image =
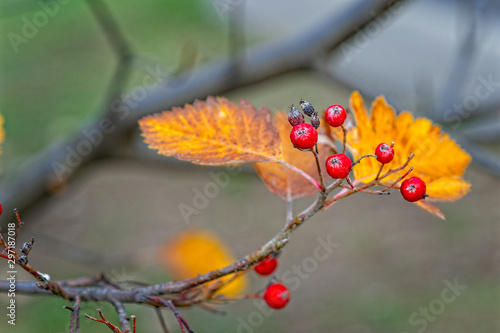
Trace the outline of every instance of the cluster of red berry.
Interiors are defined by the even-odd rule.
[[[286,306],[290,300],[290,293],[287,287],[280,283],[272,283],[267,287],[265,292],[263,298],[269,307],[276,309],[280,309]],[[278,261],[275,255],[269,255],[263,260],[254,267],[255,272],[260,275],[265,276],[271,275],[276,269],[278,265]]]
[[[303,150],[311,150],[317,145],[318,137],[317,129],[320,127],[320,120],[312,105],[308,102],[301,99],[300,106],[304,114],[311,117],[311,124],[305,123],[304,115],[292,105],[288,117],[289,122],[293,127],[290,134],[290,138],[294,147]],[[342,179],[347,178],[352,168],[352,163],[349,157],[343,153],[339,153],[328,157],[326,164],[326,172],[334,179]],[[400,189],[402,195],[405,200],[412,202],[425,198],[426,194],[426,184],[419,177],[412,177],[402,182]],[[340,105],[334,104],[327,108],[325,114],[325,119],[328,124],[333,127],[339,127],[343,125],[347,117],[346,110]],[[394,151],[393,146],[386,143],[380,143],[375,150],[376,159],[382,164],[390,163],[394,157]]]

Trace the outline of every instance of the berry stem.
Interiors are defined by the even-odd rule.
[[[343,154],[345,154],[346,150],[346,142],[347,130],[344,126],[343,124],[341,127],[343,131]]]
[[[360,162],[363,158],[372,157],[376,158],[377,156],[373,154],[366,154],[368,155],[364,155],[358,158],[352,165],[353,166],[359,163],[360,163]]]
[[[379,170],[375,179],[376,180],[378,180],[381,173],[385,164],[381,164],[381,166]]]
[[[381,195],[385,194],[389,195],[391,193],[387,192],[383,192],[383,190],[378,190],[376,191],[372,190],[368,190],[361,187],[352,187],[348,185],[341,184],[340,187],[349,190],[353,192],[361,192],[371,194]]]
[[[413,171],[413,167],[410,167],[410,168],[405,174],[401,176],[394,182],[392,184],[381,190],[381,192],[384,192],[388,190],[394,186],[400,181],[404,178],[412,171]]]
[[[352,183],[349,177],[346,177],[346,180],[349,185],[353,191],[355,188],[355,187]]]
[[[401,166],[395,169],[391,169],[384,174],[380,179],[381,180],[393,173],[397,172],[406,168],[411,160],[414,156],[414,155],[415,154],[411,153],[406,162]]]
[[[323,193],[325,193],[326,189],[322,172],[319,156],[317,149],[317,147],[316,145],[316,150],[312,150],[312,152],[315,158],[317,168],[320,181],[321,191]]]
[[[292,165],[281,159],[275,158],[270,158],[270,161],[276,162],[303,176],[305,178],[310,182],[317,187],[319,191],[323,191],[321,185],[312,177],[308,174],[302,170]]]

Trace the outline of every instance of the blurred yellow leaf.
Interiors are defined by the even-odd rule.
[[[181,280],[195,277],[199,274],[204,274],[216,269],[220,269],[236,261],[230,250],[219,237],[210,232],[196,229],[189,229],[179,235],[174,239],[163,247],[161,255],[161,260],[174,275],[176,279]],[[241,275],[220,289],[220,293],[230,296],[241,295],[245,293],[248,285],[248,279],[245,275]],[[231,279],[233,275],[228,275],[219,280],[226,282]],[[216,281],[211,283],[218,283]]]
[[[269,110],[264,107],[257,109],[247,100],[241,100],[239,106],[224,98],[208,97],[207,101],[195,101],[193,105],[186,105],[182,108],[173,108],[173,110],[147,116],[138,121],[149,148],[158,149],[160,154],[176,157],[181,160],[203,165],[239,165],[250,162],[265,161],[275,158],[281,158],[280,139],[278,132],[272,124]]]

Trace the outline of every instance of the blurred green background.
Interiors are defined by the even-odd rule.
[[[439,205],[449,220],[443,222],[394,196],[386,198],[358,195],[334,206],[331,210],[317,215],[295,235],[281,257],[278,274],[295,278],[292,300],[288,308],[269,314],[252,300],[240,301],[219,307],[227,315],[216,315],[197,308],[180,310],[196,332],[340,332],[351,333],[390,332],[500,332],[498,314],[500,310],[499,261],[500,180],[481,168],[472,165],[464,177],[472,183],[472,192],[459,202]],[[132,279],[157,283],[165,281],[170,277],[157,261],[158,247],[188,227],[211,229],[227,241],[237,257],[252,251],[279,230],[284,220],[284,203],[267,191],[251,170],[232,178],[228,187],[189,223],[184,222],[177,206],[192,201],[194,188],[201,188],[211,180],[208,172],[221,170],[176,163],[146,163],[131,158],[96,161],[63,190],[22,214],[26,224],[21,234],[22,240],[36,237],[35,252],[29,255],[31,263],[54,279],[68,279],[103,271],[118,280]],[[8,37],[10,32],[20,33],[25,21],[41,10],[40,3],[33,1],[6,1],[1,4],[2,35],[0,53],[2,63],[0,111],[5,119],[6,137],[0,162],[0,177],[7,182],[32,157],[57,142],[62,142],[98,116],[105,102],[106,91],[117,62],[87,4],[82,1],[70,1],[25,43],[19,44],[17,53]],[[228,16],[218,16],[216,2],[196,0],[152,1],[106,1],[135,54],[132,77],[128,82],[129,90],[141,83],[149,66],[161,64],[174,72],[183,66],[183,58],[195,54],[194,67],[207,64],[228,54]],[[322,108],[334,103],[346,104],[351,89],[308,72],[296,72],[233,91],[226,96],[232,100],[249,99],[257,106],[266,105],[273,110],[285,108],[303,97]],[[4,317],[0,322],[1,332],[67,332],[70,312],[61,308],[68,304],[58,298],[19,296],[16,327],[9,326]],[[437,305],[448,280],[468,287],[432,319],[417,325],[409,319],[423,308]],[[329,237],[339,245],[328,258],[304,276],[296,273],[293,265],[304,266],[320,242],[317,237]],[[127,304],[128,313],[137,315],[138,332],[159,332],[160,328],[151,309]],[[88,303],[83,306],[83,312],[97,316],[96,309],[101,308],[109,320],[117,322],[113,309],[106,304]],[[253,44],[281,33],[273,30],[266,34],[250,25],[246,30],[248,43]],[[104,326],[82,319],[80,332],[109,332]],[[267,281],[251,273],[251,293],[264,288]],[[180,331],[172,314],[165,312],[171,332]],[[6,309],[7,297],[0,295],[0,309]],[[307,205],[308,199],[297,201],[296,210]],[[32,279],[21,271],[19,279]],[[12,219],[5,211],[1,219]],[[426,318],[419,313],[414,320]]]

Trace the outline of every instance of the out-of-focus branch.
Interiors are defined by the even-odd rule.
[[[120,94],[124,92],[125,87],[131,72],[131,68],[133,57],[132,49],[121,31],[119,24],[114,18],[107,5],[102,0],[87,0],[86,2],[101,28],[107,40],[118,60],[118,63],[107,91],[105,95],[105,114],[109,113],[112,107],[112,103],[119,98]]]
[[[69,333],[79,333],[79,322],[80,318],[81,300],[79,296],[77,296],[75,301],[75,305],[73,307],[67,306],[64,307],[69,310],[73,312],[72,313],[70,322],[70,326]]]
[[[477,14],[478,1],[463,2],[464,5],[462,14],[457,25],[457,30],[461,29],[464,33],[458,49],[452,66],[451,67],[447,81],[443,86],[443,90],[438,93],[438,99],[431,115],[434,119],[442,119],[444,113],[448,108],[452,107],[453,103],[457,101],[463,92],[463,88],[467,77],[472,70],[473,60],[479,50],[477,40],[477,22],[480,18]]]
[[[120,302],[114,300],[110,300],[113,305],[118,315],[120,323],[120,326],[123,333],[127,332],[131,332],[131,330],[129,322],[130,318],[127,314],[125,310],[124,305]]]
[[[473,162],[485,168],[494,175],[498,177],[500,176],[500,159],[498,155],[483,148],[462,134],[462,132],[454,130],[450,128],[445,128],[447,132],[451,135],[453,139],[457,141],[472,157]],[[336,82],[335,76],[331,69],[326,62],[320,60],[313,63],[315,72],[333,82]],[[492,138],[498,137],[498,132],[494,132],[498,129],[498,124],[492,123],[484,133],[483,133],[485,137]],[[432,110],[429,115],[433,114]]]

